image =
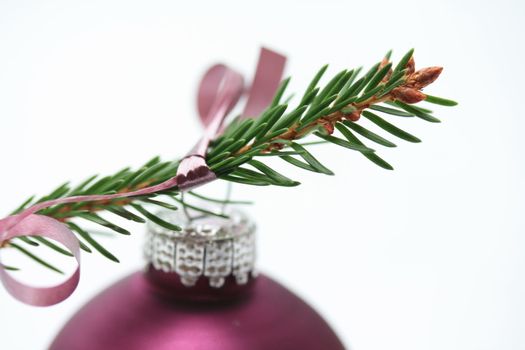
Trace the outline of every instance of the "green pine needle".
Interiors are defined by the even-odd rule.
[[[12,242],[11,241],[8,245],[17,250],[40,265],[60,274],[64,274],[64,272],[50,263],[32,253],[26,249]]]
[[[426,94],[426,98],[425,101],[435,104],[445,106],[456,106],[458,103],[452,100],[442,98]]]

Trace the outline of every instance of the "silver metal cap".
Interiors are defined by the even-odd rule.
[[[189,220],[182,210],[178,211],[160,211],[157,215],[164,220],[182,227],[182,231],[173,231],[162,227],[152,222],[148,223],[147,237],[144,251],[146,259],[155,269],[178,274],[183,285],[190,287],[194,285],[201,276],[208,278],[210,287],[219,288],[224,285],[226,277],[233,275],[238,284],[244,284],[248,282],[250,274],[254,275],[255,255],[255,225],[245,214],[239,211],[228,212],[229,219],[213,216],[202,216],[196,219]]]

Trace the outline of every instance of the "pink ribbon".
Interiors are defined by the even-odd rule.
[[[177,175],[178,185],[181,190],[185,190],[197,186],[215,179],[215,175],[211,172],[205,162],[205,155],[210,141],[217,136],[226,116],[237,103],[245,89],[242,75],[222,64],[218,64],[211,67],[205,74],[202,80],[198,91],[197,102],[200,119],[205,128],[205,132],[202,138],[182,161],[178,168]],[[247,102],[241,117],[256,117],[270,104],[280,83],[286,61],[285,57],[262,47],[256,72],[249,92]]]
[[[0,243],[20,236],[33,235],[49,238],[61,243],[72,252],[78,264],[74,273],[62,283],[51,287],[39,288],[26,285],[16,280],[7,273],[0,262],[0,279],[8,292],[15,298],[27,304],[38,306],[48,306],[56,304],[68,298],[74,291],[79,283],[80,271],[80,252],[78,239],[66,225],[53,218],[36,214],[43,209],[60,204],[94,201],[104,201],[145,195],[176,187],[183,191],[202,185],[217,178],[205,162],[206,151],[211,140],[218,136],[225,118],[238,102],[245,91],[242,75],[224,65],[216,64],[207,71],[200,83],[197,99],[199,117],[205,128],[204,133],[200,140],[182,160],[175,175],[161,184],[134,191],[109,195],[92,195],[68,197],[39,203],[28,208],[16,215],[9,216],[0,220]],[[254,79],[248,93],[248,98],[242,117],[256,117],[269,105],[279,85],[286,61],[285,57],[262,47]]]

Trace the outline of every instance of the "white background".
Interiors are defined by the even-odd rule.
[[[397,149],[376,149],[397,168],[394,172],[384,171],[357,154],[334,146],[319,146],[313,152],[337,173],[335,177],[309,174],[280,163],[279,168],[304,184],[295,189],[235,187],[235,197],[257,201],[251,212],[259,224],[260,268],[288,286],[321,311],[349,347],[356,350],[409,349],[525,349],[524,218],[523,106],[524,6],[518,1],[315,1],[203,2],[147,1],[0,1],[0,211],[6,214],[32,193],[44,194],[68,178],[76,182],[93,173],[111,173],[126,165],[138,166],[157,153],[168,159],[182,155],[196,140],[201,130],[195,115],[194,96],[200,75],[212,63],[223,60],[251,76],[261,43],[289,55],[287,73],[293,76],[291,89],[301,91],[321,64],[331,63],[331,71],[376,63],[389,48],[395,49],[395,59],[414,46],[417,66],[444,65],[442,77],[428,89],[429,93],[459,100],[458,108],[435,107],[436,115],[444,121],[439,126],[418,120],[397,120],[398,124],[423,139],[422,145],[399,141]],[[44,350],[67,319],[93,295],[123,276],[142,267],[141,249],[143,226],[133,226],[133,236],[104,240],[122,262],[116,265],[98,256],[83,256],[81,285],[72,297],[58,306],[42,309],[25,306],[13,300],[0,287],[0,349]],[[25,271],[18,275],[25,280],[59,281],[58,277],[35,265],[21,262]]]

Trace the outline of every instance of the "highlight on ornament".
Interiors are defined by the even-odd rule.
[[[47,288],[32,287],[15,280],[17,267],[0,261],[0,277],[6,290],[17,299],[30,305],[49,306],[65,300],[78,286],[80,271],[80,252],[97,253],[114,262],[119,261],[83,223],[89,222],[121,235],[130,235],[128,230],[112,222],[114,216],[141,223],[148,221],[171,233],[182,232],[181,224],[157,214],[157,209],[190,211],[206,217],[228,218],[227,212],[197,205],[193,199],[223,206],[247,203],[228,199],[209,198],[194,189],[216,180],[255,186],[298,186],[299,182],[283,174],[287,165],[324,175],[333,175],[332,171],[311,153],[317,145],[338,146],[356,152],[382,169],[393,170],[392,165],[380,156],[379,147],[396,147],[396,142],[422,142],[419,138],[395,125],[398,117],[435,123],[441,122],[430,110],[430,104],[453,107],[457,102],[428,94],[426,90],[442,73],[442,67],[417,68],[411,49],[394,64],[391,60],[391,51],[369,69],[345,69],[320,84],[329,67],[323,65],[302,93],[296,97],[286,89],[291,78],[282,79],[285,63],[284,55],[262,48],[254,77],[249,88],[245,88],[243,76],[227,65],[217,64],[210,68],[203,77],[197,95],[198,114],[204,128],[203,134],[189,154],[174,160],[162,160],[156,156],[137,169],[126,168],[106,176],[92,175],[78,185],[62,184],[45,196],[29,198],[0,222],[0,250],[13,249],[55,272],[62,273],[60,267],[38,256],[38,250],[51,249],[59,254],[75,258],[79,265],[75,272],[61,284]],[[245,94],[246,104],[238,117],[229,114]],[[266,163],[269,158],[282,159],[283,165],[276,169]],[[222,285],[227,281],[223,277],[213,280],[212,284]],[[381,133],[370,131],[369,126],[381,129]]]

